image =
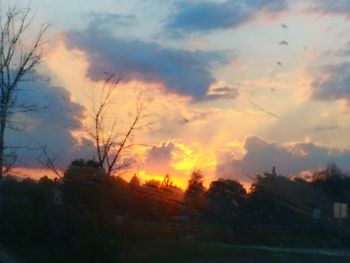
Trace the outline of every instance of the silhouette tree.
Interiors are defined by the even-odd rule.
[[[204,202],[205,192],[205,188],[203,184],[203,178],[204,178],[200,170],[194,170],[191,175],[189,180],[188,183],[187,189],[185,191],[184,196],[184,200],[187,205],[194,208],[201,209],[203,208]]]
[[[19,87],[21,82],[25,81],[24,77],[34,70],[37,65],[41,62],[43,55],[43,37],[50,26],[44,24],[35,35],[31,31],[32,41],[31,45],[27,42],[24,44],[25,33],[28,33],[33,20],[33,16],[30,8],[20,8],[16,6],[10,6],[7,10],[1,9],[0,20],[0,181],[4,173],[5,167],[9,165],[8,154],[5,150],[9,149],[5,141],[5,132],[7,128],[13,127],[13,117],[15,113],[33,111],[37,109],[34,105],[30,105],[17,102],[19,92],[30,88],[24,84]]]
[[[135,189],[139,188],[141,184],[140,180],[136,175],[135,173],[132,178],[130,180],[129,185],[131,189]]]
[[[167,174],[163,179],[162,184],[161,182],[161,186],[166,188],[167,187],[172,187],[173,183],[171,179],[169,174]]]
[[[68,168],[65,172],[63,177],[65,181],[70,181],[68,180],[82,182],[88,180],[100,178],[98,179],[104,178],[105,172],[102,168],[100,168],[99,162],[92,160],[77,159],[72,161]]]
[[[64,173],[62,170],[58,168],[56,162],[58,158],[58,155],[52,155],[52,156],[48,153],[47,148],[48,147],[44,146],[39,145],[40,149],[41,147],[41,152],[38,158],[37,159],[38,162],[42,164],[45,168],[49,170],[55,174],[59,180],[63,178]]]
[[[313,208],[320,208],[325,209],[327,202],[314,187],[302,179],[290,178],[277,174],[275,166],[271,172],[266,172],[262,175],[264,176],[258,175],[252,185],[250,195],[251,209],[255,211],[257,220],[269,224],[294,225],[312,219]],[[284,217],[280,217],[283,213]]]
[[[107,119],[107,115],[111,115],[110,111],[116,100],[116,96],[114,92],[116,88],[120,83],[123,77],[124,76],[114,73],[108,74],[103,82],[102,87],[98,87],[98,94],[92,94],[92,113],[93,127],[90,127],[88,132],[95,144],[96,154],[96,158],[98,161],[101,168],[105,169],[107,175],[109,176],[116,171],[120,172],[130,166],[130,163],[121,161],[121,156],[124,151],[133,147],[134,146],[130,141],[135,132],[152,124],[148,122],[144,122],[146,116],[144,112],[145,109],[140,94],[137,98],[136,107],[134,113],[129,115],[131,119],[127,125],[122,125],[122,121],[116,117],[112,117],[112,119]]]
[[[216,218],[225,219],[229,219],[233,217],[231,216],[237,215],[240,206],[246,198],[246,191],[243,186],[239,182],[235,180],[223,179],[219,179],[211,183],[206,195],[206,208],[210,214],[214,214]]]
[[[281,175],[278,175],[276,171],[276,167],[273,167],[271,172],[266,172],[262,175],[257,175],[255,180],[251,186],[251,193],[270,195],[278,194],[283,193],[286,187],[289,183],[289,179]]]
[[[346,195],[350,188],[350,177],[346,174],[334,163],[330,163],[324,170],[317,171],[313,173],[311,181],[314,186],[321,190],[324,195],[332,201],[334,202],[338,201],[338,202],[342,201],[342,202],[346,201],[344,195]]]

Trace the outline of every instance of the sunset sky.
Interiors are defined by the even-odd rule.
[[[89,122],[91,95],[98,90],[106,72],[122,72],[126,75],[115,91],[118,98],[110,114],[127,123],[128,113],[133,111],[137,94],[141,91],[152,126],[136,133],[132,141],[140,145],[123,157],[134,163],[130,174],[137,173],[142,179],[161,178],[168,172],[180,186],[184,186],[192,169],[201,169],[208,181],[218,177],[233,178],[249,183],[252,176],[277,166],[277,171],[284,175],[293,176],[324,167],[332,160],[345,170],[350,170],[350,1],[312,0],[298,1],[276,0],[87,0],[31,0],[31,6],[36,12],[33,31],[42,23],[48,22],[54,26],[48,36],[48,51],[36,74],[41,75],[31,85],[37,87],[24,98],[49,108],[38,112],[19,116],[27,132],[18,133],[8,132],[9,143],[34,146],[39,143],[58,156],[63,167],[75,158],[89,158],[94,154],[91,145],[85,135],[84,128]],[[21,166],[29,168],[41,168],[36,160],[39,152],[22,151]],[[26,5],[28,1],[8,0]]]

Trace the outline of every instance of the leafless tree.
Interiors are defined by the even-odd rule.
[[[11,6],[4,10],[0,9],[0,182],[6,168],[6,156],[5,151],[7,147],[5,140],[5,133],[6,129],[11,127],[12,115],[21,112],[27,112],[35,110],[36,106],[30,105],[22,104],[17,101],[19,91],[29,88],[24,85],[20,85],[21,82],[25,81],[24,77],[34,70],[35,67],[41,62],[43,55],[43,46],[44,44],[43,37],[50,25],[42,25],[35,35],[30,31],[33,20],[33,13],[30,8],[21,8],[17,6]],[[32,37],[29,42],[26,37],[26,33],[30,33]]]
[[[135,107],[134,113],[130,115],[130,119],[128,124],[126,127],[121,120],[116,117],[106,118],[113,105],[116,105],[116,100],[117,98],[114,91],[121,81],[124,76],[121,74],[114,73],[108,74],[103,83],[102,87],[100,87],[98,91],[99,95],[94,95],[92,98],[92,110],[93,128],[89,129],[89,134],[95,144],[96,158],[101,168],[103,168],[108,176],[115,172],[121,172],[128,167],[131,163],[123,163],[121,159],[122,153],[126,150],[131,148],[136,145],[131,142],[131,138],[136,131],[151,125],[152,123],[146,121],[145,107],[143,103],[141,94],[138,95]]]

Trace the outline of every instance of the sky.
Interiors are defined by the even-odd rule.
[[[8,144],[45,145],[51,153],[55,154],[63,168],[74,158],[92,158],[93,144],[86,135],[91,114],[91,94],[99,91],[106,72],[122,72],[125,76],[114,92],[117,99],[108,115],[110,119],[119,118],[122,127],[127,124],[134,109],[136,96],[141,91],[152,126],[136,132],[131,141],[138,145],[124,154],[124,160],[134,163],[127,176],[135,173],[145,180],[170,174],[178,185],[185,186],[189,174],[195,169],[203,170],[207,182],[219,177],[236,179],[248,184],[255,175],[276,167],[278,172],[289,177],[307,174],[335,161],[343,170],[350,170],[350,70],[350,1],[310,0],[301,1],[275,0],[107,0],[77,0],[73,1],[31,0],[30,5],[36,13],[31,33],[43,23],[53,24],[48,37],[47,51],[42,63],[34,74],[40,77],[33,83],[34,91],[22,97],[44,106],[47,110],[16,116],[24,123],[25,132],[8,132]],[[20,167],[40,169],[40,164],[36,161],[37,153],[27,150],[22,152]],[[5,3],[28,5],[27,1],[10,0]]]

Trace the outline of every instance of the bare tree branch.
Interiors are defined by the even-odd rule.
[[[17,96],[20,90],[19,86],[20,82],[24,81],[24,76],[30,72],[41,62],[43,55],[43,46],[45,43],[43,37],[51,25],[45,25],[41,26],[38,32],[33,36],[33,42],[29,45],[25,44],[25,34],[33,22],[34,14],[30,8],[19,8],[15,4],[4,11],[0,10],[0,169],[0,182],[3,175],[6,154],[4,152],[6,148],[5,143],[5,129],[15,127],[11,122],[10,116],[15,113],[35,111],[37,109],[32,105],[27,105],[18,103]],[[26,87],[21,87],[21,89],[26,89]]]
[[[120,172],[124,169],[130,166],[130,164],[120,164],[122,154],[127,148],[131,148],[136,144],[129,144],[130,139],[137,130],[151,125],[151,123],[142,123],[146,115],[144,113],[144,104],[143,106],[141,95],[138,96],[136,108],[135,112],[128,127],[124,131],[122,123],[117,117],[112,118],[112,120],[106,120],[106,117],[115,101],[116,97],[114,90],[120,83],[125,75],[113,73],[111,74],[106,74],[107,76],[103,83],[98,96],[92,96],[92,114],[93,128],[88,132],[95,144],[96,154],[96,158],[98,161],[101,168],[105,169],[107,175],[109,176],[116,171]],[[107,121],[109,121],[109,125],[105,125]]]
[[[58,156],[56,155],[51,157],[47,151],[47,149],[46,145],[44,146],[39,145],[41,152],[40,156],[37,159],[37,161],[41,163],[41,164],[52,172],[60,178],[58,179],[62,179],[63,177],[63,172],[59,169],[57,168],[56,163]]]

